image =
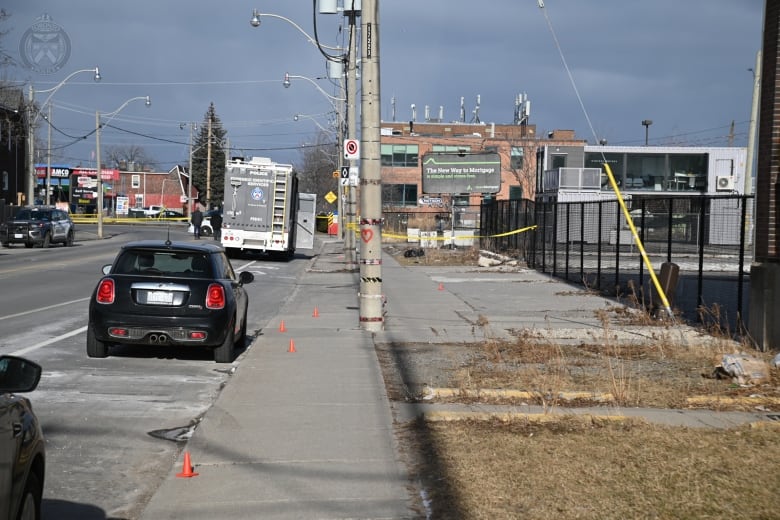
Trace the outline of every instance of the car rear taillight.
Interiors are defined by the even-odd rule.
[[[211,309],[221,309],[225,307],[225,293],[224,288],[222,285],[214,283],[209,285],[207,292],[206,299],[206,308]]]
[[[96,295],[96,302],[103,304],[110,304],[114,302],[115,296],[115,288],[114,279],[107,278],[102,280],[99,284]]]

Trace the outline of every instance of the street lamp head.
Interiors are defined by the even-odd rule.
[[[145,99],[145,106],[149,107],[151,104],[150,96],[147,95]]]
[[[648,119],[644,120],[643,120],[641,124],[644,126],[649,126],[653,124],[653,121]]]
[[[99,83],[102,78],[99,71],[99,67],[95,67],[94,72],[94,81]]]
[[[252,19],[251,17],[250,22],[250,23],[252,27],[259,27],[261,23],[259,13],[257,9],[253,9]]]
[[[283,80],[283,85],[285,88],[289,88],[291,84],[290,80],[289,73],[285,73],[284,82]]]
[[[299,115],[297,114],[295,114],[293,118],[295,120],[293,121],[298,121],[299,119]]]

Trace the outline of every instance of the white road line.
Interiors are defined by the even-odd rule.
[[[84,298],[61,303],[39,308],[34,309],[11,315],[0,316],[0,321],[25,315],[39,312],[45,310],[68,305],[85,301],[89,301],[90,297]]]
[[[11,353],[11,355],[18,356],[23,356],[33,351],[51,344],[64,339],[71,337],[84,332],[87,330],[87,326],[83,327],[53,338],[51,338],[41,343],[24,348]]]

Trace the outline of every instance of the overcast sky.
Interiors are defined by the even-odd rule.
[[[525,92],[531,102],[530,124],[535,124],[540,135],[554,129],[571,129],[591,143],[604,138],[611,144],[644,145],[644,119],[653,120],[648,132],[650,145],[678,144],[726,146],[733,121],[736,146],[746,145],[756,51],[760,50],[764,1],[758,0],[544,0],[544,11],[535,0],[379,0],[382,119],[393,120],[391,99],[395,99],[396,121],[410,121],[415,103],[418,121],[423,121],[426,104],[435,118],[443,105],[444,121],[460,118],[460,99],[465,98],[466,121],[473,121],[477,95],[481,123],[511,124],[516,96]],[[283,19],[265,17],[257,29],[248,24],[253,9],[286,17],[313,36],[313,2],[306,0],[245,1],[165,0],[108,1],[104,0],[5,0],[4,7],[11,14],[1,46],[21,63],[7,74],[11,80],[41,90],[53,87],[75,70],[99,66],[103,80],[95,85],[88,74],[78,74],[52,97],[54,126],[73,137],[94,131],[96,110],[109,113],[134,96],[151,95],[152,107],[134,101],[112,120],[113,125],[147,137],[105,128],[100,145],[140,144],[162,169],[187,162],[189,131],[179,123],[201,122],[212,101],[234,147],[242,154],[270,156],[276,161],[300,163],[300,145],[315,140],[320,126],[328,127],[332,103],[308,81],[294,79],[289,90],[282,87],[284,73],[315,78],[325,76],[325,59],[300,31]],[[45,74],[25,66],[20,47],[27,31],[46,13],[70,37],[71,55],[57,72]],[[323,45],[346,45],[345,17],[339,15],[319,15],[316,29]],[[93,165],[94,136],[60,150],[62,164]],[[593,128],[592,132],[555,42],[554,32]],[[75,141],[54,131],[53,149]],[[333,83],[323,78],[317,82],[327,94],[339,94]]]

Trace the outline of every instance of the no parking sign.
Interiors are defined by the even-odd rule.
[[[344,141],[344,158],[350,160],[354,160],[359,159],[359,141],[355,139],[348,139]]]

